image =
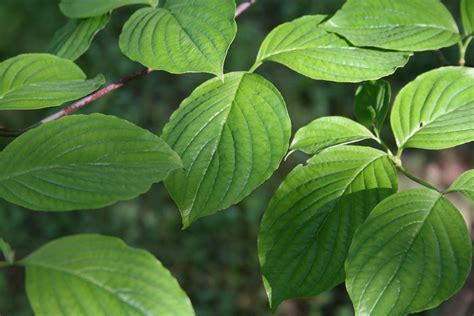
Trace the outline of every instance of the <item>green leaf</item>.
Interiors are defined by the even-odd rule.
[[[226,74],[223,82],[216,78],[206,82],[197,88],[180,106],[164,129],[163,138],[182,158],[186,171],[175,171],[165,180],[165,185],[181,211],[184,227],[188,227],[193,221],[231,206],[239,202],[269,178],[278,167],[287,150],[291,131],[291,124],[283,98],[272,84],[259,75],[240,72]]]
[[[405,65],[412,53],[386,52],[350,46],[346,41],[334,34],[329,33],[320,27],[320,23],[326,18],[322,15],[303,17],[279,26],[270,33],[263,42],[258,55],[256,65],[266,61],[273,61],[284,65],[297,72],[313,79],[343,82],[359,82],[372,79],[377,79],[394,73],[396,69]]]
[[[379,132],[382,128],[388,113],[391,97],[391,88],[389,82],[382,80],[372,81],[365,82],[356,90],[355,114],[359,122],[367,126],[374,126]]]
[[[378,203],[397,191],[397,176],[394,167],[386,153],[367,147],[344,146],[329,149],[314,157],[309,161],[307,166],[298,166],[289,174],[272,199],[264,215],[258,238],[258,247],[264,282],[272,308],[275,309],[285,299],[313,296],[330,289],[344,281],[344,263],[354,232]]]
[[[391,123],[399,148],[444,149],[474,141],[474,69],[462,67],[446,67],[434,70],[421,75],[402,89],[396,98],[391,116]]]
[[[152,255],[146,251],[128,247],[120,239],[96,235],[76,235],[58,239],[49,243],[33,253],[20,263],[26,267],[26,286],[27,294],[36,316],[64,316],[68,315],[85,316],[94,315],[98,316],[115,315],[177,315],[190,316],[194,314],[191,302],[176,280],[164,266]]]
[[[203,72],[215,74],[222,78],[225,58],[230,45],[234,39],[237,28],[234,18],[235,12],[235,0],[175,0],[166,2],[164,8],[145,8],[135,12],[125,25],[120,38],[120,47],[123,53],[131,59],[140,63],[147,67],[157,70],[162,70],[177,74],[192,72]]]
[[[8,201],[34,210],[51,211],[62,211],[105,207],[118,201],[131,199],[149,190],[151,184],[163,180],[169,172],[182,167],[179,157],[158,137],[128,122],[112,116],[94,114],[69,116],[40,126],[18,137],[0,153],[0,196]]]
[[[471,265],[472,248],[469,234],[462,216],[450,202],[437,192],[426,189],[413,189],[392,196],[380,203],[356,232],[346,263],[346,285],[357,315],[405,315],[436,307],[455,293],[461,288],[470,271]]]
[[[461,0],[461,13],[464,32],[467,35],[473,35],[474,31],[474,0]]]
[[[153,7],[157,6],[160,0],[61,0],[59,7],[63,14],[70,18],[85,18],[99,16],[107,13],[120,7],[135,4],[142,4],[149,5]]]
[[[71,61],[47,54],[24,54],[6,60],[0,63],[0,110],[24,110],[37,109],[62,105],[63,103],[77,99],[87,95],[98,89],[105,81],[102,75],[97,76],[95,79],[87,80],[85,75],[80,68]]]
[[[291,145],[291,150],[300,150],[308,154],[315,154],[323,150],[334,146],[356,142],[363,140],[372,138],[375,139],[372,133],[365,127],[345,117],[334,116],[318,118],[299,130],[296,134]]]
[[[90,18],[69,20],[68,23],[56,32],[48,50],[50,53],[62,58],[73,60],[77,59],[88,50],[95,35],[106,26],[110,19],[110,14],[105,14],[100,16]]]
[[[450,187],[447,192],[460,192],[467,196],[469,198],[474,201],[474,170],[469,170],[462,174]]]
[[[438,0],[348,0],[336,14],[324,24],[324,28],[341,35],[357,46],[374,47],[404,51],[419,51],[434,50],[455,44],[461,39],[458,28],[454,19],[446,7]]]
[[[11,247],[4,239],[0,238],[0,250],[2,253],[5,259],[8,264],[13,264],[15,260],[15,253],[12,249]]]

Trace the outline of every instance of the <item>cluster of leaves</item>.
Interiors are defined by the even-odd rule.
[[[237,32],[234,0],[140,0],[61,0],[60,9],[71,20],[55,35],[48,54],[23,54],[0,63],[0,110],[29,110],[55,106],[89,95],[105,83],[102,75],[90,80],[73,61],[87,51],[96,33],[105,27],[114,9],[131,4],[147,5],[134,13],[125,24],[118,43],[124,55],[150,69],[175,73],[204,72],[217,76],[197,87],[173,114],[160,137],[116,117],[98,114],[69,116],[39,125],[16,138],[0,154],[0,198],[36,211],[65,211],[99,208],[146,193],[152,184],[162,181],[181,211],[184,226],[240,202],[272,175],[290,149],[312,155],[306,165],[297,166],[280,185],[262,219],[258,244],[264,282],[273,310],[285,299],[314,296],[345,281],[357,315],[401,315],[435,307],[459,290],[471,268],[472,249],[468,231],[459,212],[446,197],[447,192],[460,192],[474,199],[474,171],[467,171],[445,192],[409,175],[401,163],[404,148],[439,150],[474,141],[474,69],[466,67],[445,67],[425,73],[403,88],[395,99],[390,119],[398,150],[393,155],[379,134],[389,112],[391,97],[390,85],[380,79],[403,67],[414,52],[439,49],[459,43],[462,60],[473,34],[474,0],[461,0],[464,35],[460,33],[453,17],[439,0],[349,0],[334,16],[308,15],[276,27],[263,42],[253,67],[247,72],[224,73],[226,54]],[[0,266],[17,265],[26,267],[28,296],[36,315],[107,314],[193,315],[191,303],[169,272],[151,254],[129,248],[116,238],[94,235],[77,235],[53,241],[19,262],[7,243],[0,241],[6,261]],[[283,97],[272,83],[254,71],[266,61],[279,63],[311,79],[339,82],[363,82],[356,95],[356,122],[342,117],[320,117],[297,132],[290,146],[291,123]],[[421,183],[425,187],[398,193],[397,169]],[[348,144],[371,139],[383,150]]]

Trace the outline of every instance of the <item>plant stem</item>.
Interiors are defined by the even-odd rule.
[[[467,37],[458,43],[459,47],[460,54],[459,63],[460,66],[464,66],[466,61],[465,60],[466,52],[469,45],[472,39],[472,36],[467,36]]]
[[[442,191],[441,191],[432,185],[425,181],[419,178],[418,178],[405,169],[401,164],[396,164],[396,168],[408,178],[417,183],[423,186],[436,191],[440,193],[442,193]]]
[[[150,68],[144,68],[139,71],[125,77],[103,88],[88,96],[77,101],[63,109],[53,114],[30,126],[19,130],[12,130],[4,127],[0,127],[0,137],[17,137],[24,133],[45,123],[56,120],[60,118],[68,115],[91,103],[116,90],[122,87],[128,83],[136,79],[155,71]],[[235,17],[239,17],[243,13],[251,6],[256,3],[256,0],[248,0],[242,3],[236,8]]]

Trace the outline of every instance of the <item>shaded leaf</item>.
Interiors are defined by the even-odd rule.
[[[157,70],[164,70],[171,73],[204,72],[211,73],[222,77],[225,58],[230,45],[234,39],[237,28],[234,18],[235,10],[235,0],[175,0],[166,2],[164,8],[145,8],[135,12],[125,25],[120,38],[120,47],[123,53],[131,59],[140,63],[147,67]]]
[[[472,251],[471,240],[462,216],[450,202],[437,192],[426,189],[413,189],[392,196],[380,203],[356,232],[346,263],[346,285],[357,315],[404,315],[436,307],[459,290],[470,272]]]
[[[284,65],[295,71],[313,79],[343,82],[359,82],[367,80],[376,79],[389,75],[395,72],[397,68],[402,67],[406,64],[411,54],[409,53],[379,51],[351,46],[346,41],[334,34],[329,33],[320,27],[320,23],[326,18],[322,15],[306,16],[281,25],[276,28],[265,38],[258,55],[256,65],[266,61],[273,61]]]
[[[278,167],[287,150],[291,131],[290,121],[283,98],[272,84],[259,75],[238,72],[226,74],[223,82],[216,78],[206,82],[197,88],[180,106],[163,130],[163,138],[183,159],[185,170],[173,172],[165,181],[168,190],[180,209],[185,228],[197,219],[227,208],[239,202],[269,178]]]
[[[110,14],[106,14],[99,16],[90,18],[69,20],[67,24],[60,29],[55,34],[48,50],[50,53],[62,58],[73,60],[77,59],[88,50],[95,35],[106,26],[110,19]]]
[[[258,239],[259,256],[265,285],[273,310],[285,299],[313,296],[330,289],[344,281],[344,263],[354,232],[378,203],[397,191],[397,176],[394,167],[386,153],[367,147],[344,146],[329,149],[313,157],[306,166],[297,166],[287,177],[273,197],[263,218]]]
[[[157,6],[160,0],[61,0],[59,6],[63,14],[70,18],[83,18],[94,17],[102,15],[108,13],[113,10],[123,6],[135,4],[142,4],[149,5],[153,7]]]
[[[26,268],[26,284],[27,294],[36,316],[65,316],[69,315],[84,316],[95,315],[99,316],[118,315],[195,315],[189,299],[176,280],[170,273],[156,258],[146,251],[131,248],[124,244],[120,239],[96,235],[76,235],[54,240],[36,251],[21,262]]]
[[[339,145],[352,143],[366,139],[375,138],[373,134],[368,129],[354,121],[344,117],[334,116],[330,116],[317,119],[313,121],[299,130],[297,132],[291,145],[291,150],[300,150],[308,154],[315,154],[327,148]]]
[[[62,211],[105,207],[118,201],[131,199],[149,190],[151,184],[163,180],[169,172],[182,167],[179,157],[158,137],[128,122],[112,116],[94,114],[69,116],[40,126],[31,130],[17,138],[0,153],[0,196],[8,201],[34,210],[51,211]]]
[[[106,80],[100,75],[91,80],[87,80],[85,75],[80,68],[71,61],[47,54],[24,54],[6,60],[0,63],[0,110],[24,110],[37,109],[62,105],[63,103],[77,99],[87,95],[98,89]]]
[[[461,39],[458,28],[454,19],[446,7],[438,0],[348,0],[336,14],[324,24],[324,28],[343,36],[356,46],[366,46],[405,51],[418,51],[433,50],[454,45]]]
[[[474,170],[469,170],[464,173],[452,184],[448,190],[448,192],[460,192],[467,196],[469,198],[474,201]]]
[[[367,126],[373,126],[380,131],[385,121],[389,108],[391,96],[391,88],[389,82],[382,80],[372,81],[365,82],[356,90],[355,114],[359,122]]]
[[[428,72],[421,75],[402,89],[395,100],[391,116],[391,123],[399,148],[445,149],[473,141],[474,137],[474,69],[463,67],[445,67]]]

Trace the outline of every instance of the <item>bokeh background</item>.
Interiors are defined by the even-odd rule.
[[[136,199],[99,210],[62,213],[48,213],[34,212],[0,201],[0,235],[16,249],[17,257],[21,258],[49,241],[62,236],[81,233],[98,233],[120,237],[131,245],[146,249],[155,255],[171,270],[190,297],[198,315],[270,315],[261,279],[257,255],[256,240],[261,217],[271,196],[289,171],[297,164],[305,160],[304,156],[292,155],[280,168],[269,181],[238,205],[196,222],[187,230],[182,231],[179,213],[161,184],[154,185],[150,192]],[[192,74],[178,76],[157,72],[138,80],[88,106],[81,113],[100,112],[118,116],[159,134],[170,115],[196,86],[211,76]],[[276,64],[266,64],[256,71],[263,74],[279,88],[285,98],[295,130],[316,118],[327,115],[353,116],[354,93],[357,85],[334,83],[310,80]],[[333,14],[342,4],[344,0],[258,0],[256,4],[238,19],[239,32],[228,56],[226,71],[245,70],[252,65],[263,37],[277,25],[307,14]],[[66,22],[57,7],[58,0],[0,0],[0,61],[22,53],[46,51],[54,32]],[[137,7],[132,6],[114,11],[111,23],[97,37],[88,53],[79,59],[78,63],[90,77],[102,72],[111,83],[141,67],[123,56],[118,47],[118,38],[123,24]],[[404,157],[408,169],[443,188],[448,186],[459,174],[474,165],[474,145],[468,144],[451,150],[439,152],[421,151],[407,151]],[[288,301],[281,306],[276,315],[354,315],[344,287],[340,287],[311,299]],[[24,289],[24,272],[20,269],[0,270],[0,316],[32,315]],[[419,74],[446,64],[455,64],[458,58],[456,46],[439,52],[417,53],[408,65],[389,78],[395,93]],[[440,315],[461,316],[474,314],[474,282],[471,277],[462,291],[441,307],[424,315]],[[0,125],[16,128],[28,126],[48,114],[53,113],[55,109],[24,112],[7,111],[0,114]],[[463,212],[470,227],[472,226],[472,206],[460,196],[454,195],[453,200]],[[444,1],[459,21],[458,0]],[[467,53],[467,65],[474,66],[474,47]],[[393,138],[388,127],[383,135],[393,147]],[[415,186],[409,180],[402,178],[402,187]],[[11,139],[0,139],[0,148],[6,145]]]

